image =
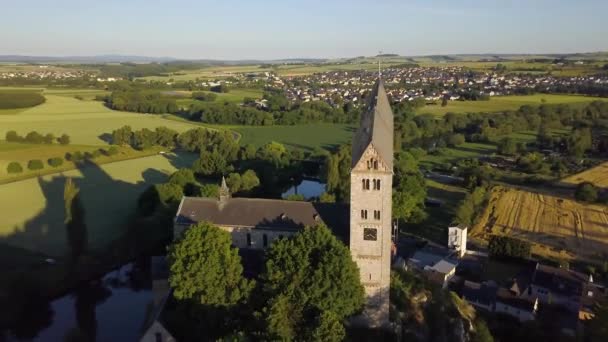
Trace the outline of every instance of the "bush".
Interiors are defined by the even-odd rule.
[[[490,256],[497,258],[513,258],[526,259],[531,256],[531,245],[529,242],[522,240],[505,236],[492,235],[489,241],[488,248]]]
[[[57,138],[58,143],[60,143],[62,145],[68,145],[70,143],[70,139],[69,135],[65,134],[64,134]]]
[[[53,158],[51,158],[48,160],[48,164],[53,167],[58,167],[62,165],[63,163],[63,158],[57,157]]]
[[[33,132],[30,132],[26,135],[24,140],[29,143],[36,144],[40,144],[44,143],[45,139],[41,134],[35,131],[31,131]]]
[[[10,173],[21,173],[23,170],[22,166],[17,162],[12,162],[8,164],[7,168],[7,172]]]
[[[67,160],[75,163],[84,160],[84,156],[81,151],[76,151],[72,153],[66,153],[65,158]]]
[[[22,141],[23,138],[18,135],[16,131],[12,130],[10,131],[8,131],[5,136],[5,140],[8,142],[18,142]]]
[[[112,146],[107,150],[107,154],[110,156],[112,156],[118,154],[118,152],[119,152],[117,147],[116,146]]]
[[[28,162],[28,166],[27,166],[29,170],[39,170],[44,168],[44,165],[42,161],[40,160],[31,160]]]
[[[598,189],[592,183],[588,182],[583,182],[585,183],[580,183],[577,187],[575,191],[575,197],[578,201],[589,202],[593,202],[597,201],[598,197]]]

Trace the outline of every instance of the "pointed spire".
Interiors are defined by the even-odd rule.
[[[222,180],[221,185],[219,191],[219,198],[220,204],[223,204],[224,203],[231,197],[230,190],[228,187],[224,176],[222,176]]]

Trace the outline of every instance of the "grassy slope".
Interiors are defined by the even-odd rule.
[[[603,98],[591,97],[576,95],[564,95],[542,94],[528,95],[521,96],[517,95],[492,97],[487,101],[449,101],[447,106],[443,107],[439,105],[428,105],[418,110],[418,114],[431,114],[439,116],[449,112],[457,113],[480,112],[494,112],[508,110],[517,110],[523,105],[539,105],[543,104],[543,98],[549,104],[575,104],[588,103],[597,100],[608,100]]]
[[[36,130],[43,134],[52,133],[58,136],[64,133],[70,135],[72,143],[90,145],[107,145],[101,136],[125,125],[129,125],[134,129],[148,128],[153,129],[160,126],[165,126],[180,131],[184,131],[195,126],[188,123],[167,120],[157,115],[149,115],[116,111],[112,111],[99,102],[78,100],[72,97],[56,95],[46,95],[47,100],[44,104],[22,111],[17,115],[0,115],[0,137],[4,137],[7,131],[16,130],[19,134],[26,135],[29,131]]]
[[[3,209],[3,217],[0,221],[0,244],[6,244],[52,255],[62,256],[66,251],[66,235],[64,223],[63,190],[66,177],[73,177],[80,189],[86,213],[88,240],[91,248],[99,248],[124,232],[125,224],[134,211],[137,197],[151,184],[161,182],[178,167],[189,165],[193,159],[191,155],[179,156],[156,156],[106,164],[101,166],[91,165],[67,172],[0,185],[0,205]]]

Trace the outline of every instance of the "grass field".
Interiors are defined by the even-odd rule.
[[[174,156],[157,155],[149,157],[111,163],[99,166],[91,164],[76,170],[0,185],[0,205],[3,214],[0,223],[0,243],[55,256],[64,256],[67,247],[64,219],[63,189],[66,177],[72,177],[79,188],[85,209],[89,245],[92,249],[101,247],[122,234],[129,217],[133,215],[139,194],[152,184],[164,181],[168,175],[178,168],[190,165],[193,159],[192,155]]]
[[[225,93],[205,92],[208,93],[212,93],[217,96],[214,102],[222,103],[226,102],[233,103],[243,103],[245,98],[250,97],[248,98],[258,99],[263,96],[263,89],[230,89],[229,93]],[[188,97],[188,98],[177,99],[177,104],[182,107],[187,107],[191,104],[199,102],[198,100],[192,99]],[[190,96],[191,92],[187,92],[186,95]]]
[[[608,251],[608,207],[602,205],[586,204],[580,203],[568,198],[563,198],[539,191],[535,192],[500,186],[496,186],[492,190],[490,201],[478,224],[473,229],[471,233],[473,238],[484,240],[492,233],[517,237],[534,243],[533,252],[542,255],[561,255],[566,251],[570,252],[571,257],[575,255],[592,258]]]
[[[575,185],[584,182],[590,182],[599,187],[608,188],[608,161],[595,167],[573,175],[566,178],[562,179],[562,183],[570,184]]]
[[[540,105],[544,103],[551,104],[582,104],[591,102],[597,100],[607,101],[608,99],[578,95],[534,94],[536,95],[520,95],[498,96],[492,97],[487,101],[449,101],[446,107],[442,107],[439,103],[436,105],[429,105],[417,110],[418,114],[431,114],[441,116],[449,112],[458,113],[494,112],[519,109],[522,105]]]
[[[227,127],[241,134],[241,144],[252,144],[256,146],[261,146],[271,141],[275,141],[283,144],[289,147],[310,150],[317,148],[333,148],[341,144],[350,142],[353,134],[356,128],[352,125],[340,124],[312,124],[308,125],[286,126],[229,126]]]
[[[78,100],[71,96],[59,95],[49,95],[45,93],[46,102],[41,105],[21,111],[14,115],[0,115],[0,138],[4,137],[7,131],[14,130],[23,136],[34,129],[42,134],[51,133],[57,136],[65,133],[71,136],[71,143],[85,145],[104,145],[108,144],[102,138],[113,130],[129,124],[133,129],[147,128],[152,129],[161,126],[165,126],[181,132],[197,126],[184,122],[167,120],[158,115],[148,115],[144,114],[114,111],[104,107],[102,103],[94,101]]]
[[[23,179],[70,170],[78,167],[74,163],[65,159],[66,153],[79,151],[82,153],[95,151],[101,149],[97,146],[83,145],[60,145],[56,144],[50,145],[10,143],[0,141],[0,184]],[[117,147],[118,153],[112,156],[102,155],[94,159],[93,162],[99,164],[114,162],[122,160],[144,157],[157,154],[163,149],[159,147],[152,148],[141,151],[133,149],[129,147]],[[33,171],[27,169],[28,160],[39,159],[44,163],[44,169]],[[23,173],[9,174],[7,171],[8,164],[14,161],[20,163],[23,169]],[[58,167],[51,167],[47,161],[55,156],[64,159],[63,164]]]

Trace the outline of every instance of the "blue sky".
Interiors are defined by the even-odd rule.
[[[285,0],[250,1],[240,0],[206,1],[200,0],[3,0],[0,28],[0,54],[49,55],[82,55],[121,54],[186,58],[212,58],[225,59],[317,57],[329,58],[376,54],[379,50],[406,55],[465,53],[546,53],[608,51],[608,0],[365,0],[324,0],[301,1]]]

